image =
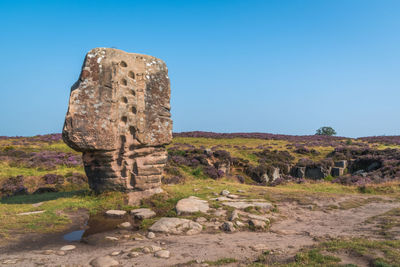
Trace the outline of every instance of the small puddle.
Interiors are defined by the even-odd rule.
[[[79,230],[75,231],[68,233],[63,236],[64,240],[71,242],[76,241],[80,241],[85,231],[86,230]]]
[[[139,230],[140,221],[134,220],[131,216],[127,215],[122,218],[113,218],[107,217],[102,214],[93,214],[95,215],[90,215],[89,220],[85,224],[85,230],[78,230],[70,232],[64,235],[63,239],[70,242],[76,241],[80,241],[82,238],[87,237],[94,234],[111,231],[117,229],[120,224],[124,222],[130,222],[132,225],[132,231],[136,231]]]

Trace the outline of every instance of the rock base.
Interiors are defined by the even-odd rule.
[[[127,193],[128,197],[128,205],[133,205],[131,206],[140,205],[140,200],[145,199],[151,197],[152,195],[161,193],[164,191],[160,188],[154,188],[152,189],[151,189],[143,191],[136,191]]]

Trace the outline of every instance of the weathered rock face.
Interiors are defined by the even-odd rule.
[[[167,68],[164,62],[151,56],[129,53],[120,50],[108,48],[96,48],[87,53],[82,69],[79,80],[72,86],[68,109],[63,130],[63,139],[65,143],[75,150],[83,152],[83,160],[90,187],[98,192],[107,190],[130,191],[155,192],[160,188],[162,174],[164,166],[167,160],[167,154],[164,146],[172,140],[172,121],[170,117],[170,85]]]

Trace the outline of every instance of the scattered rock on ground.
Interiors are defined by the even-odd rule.
[[[239,214],[238,210],[234,209],[236,210],[233,210],[231,214],[228,219],[230,220],[228,221],[233,221],[239,218]]]
[[[249,218],[252,219],[264,221],[268,223],[270,222],[269,218],[266,218],[268,217],[262,215],[258,215],[250,213],[241,212],[241,215],[245,215],[244,216]]]
[[[233,199],[237,199],[240,197],[238,195],[230,194],[226,196],[228,197],[227,198]]]
[[[106,235],[105,239],[111,241],[118,241],[118,238],[117,237],[107,236]]]
[[[106,210],[106,215],[110,217],[122,218],[122,217],[126,215],[127,212],[123,210],[108,210],[107,212]]]
[[[239,227],[243,227],[246,225],[244,223],[240,221],[236,221],[236,225]]]
[[[225,221],[227,222],[224,222],[221,226],[222,230],[226,231],[227,232],[234,232],[235,230],[234,224],[231,222]]]
[[[131,252],[126,255],[130,258],[135,258],[139,256],[140,254],[137,252]]]
[[[119,227],[121,228],[128,229],[132,227],[131,223],[129,222],[124,222],[120,224]]]
[[[147,238],[151,239],[155,238],[155,234],[152,232],[148,232],[147,237]]]
[[[220,194],[224,196],[228,196],[230,193],[229,191],[225,189],[226,190],[222,190]]]
[[[152,245],[148,248],[150,248],[151,252],[156,252],[162,250],[162,248],[158,246]]]
[[[207,222],[207,219],[204,217],[198,217],[197,219],[196,217],[196,222],[199,223],[203,223]]]
[[[60,248],[61,251],[68,251],[72,250],[76,248],[76,246],[72,245],[67,245]]]
[[[97,258],[96,258],[91,261],[90,264],[91,266],[96,267],[105,267],[118,266],[119,264],[120,263],[111,257],[109,256],[102,256]]]
[[[194,196],[190,196],[190,197],[183,199],[179,200],[176,206],[176,210],[178,215],[186,214],[190,214],[198,212],[201,212],[206,213],[209,209],[209,205],[207,201]]]
[[[148,247],[144,247],[142,250],[142,252],[146,254],[151,253],[151,249]]]
[[[49,255],[54,254],[55,251],[53,250],[46,250],[42,251],[42,254],[45,255]]]
[[[151,218],[155,216],[156,216],[156,214],[153,210],[146,208],[139,208],[141,209],[137,209],[131,210],[131,213],[135,218],[140,219],[146,219]]]
[[[224,196],[223,197],[219,197],[214,200],[218,201],[229,201],[233,200],[228,198]]]
[[[110,254],[112,256],[117,256],[121,254],[121,251],[115,251]]]
[[[227,211],[223,209],[217,209],[214,213],[215,216],[221,217],[226,215]]]
[[[155,223],[149,228],[150,231],[157,232],[161,232],[173,234],[180,234],[185,233],[189,235],[191,235],[199,233],[202,231],[202,227],[200,224],[187,219],[164,217],[163,217]]]
[[[224,202],[221,204],[228,206],[239,209],[245,209],[249,207],[257,207],[264,210],[270,210],[274,207],[273,206],[271,203],[265,202],[252,202],[238,201],[236,202]]]
[[[162,258],[169,258],[170,256],[170,252],[167,250],[159,250],[161,251],[157,251],[154,255],[155,257]]]
[[[7,259],[9,260],[5,260],[1,263],[3,264],[7,264],[5,265],[11,264],[15,264],[19,261],[16,259]]]
[[[250,219],[252,220],[249,220],[249,226],[254,227],[256,229],[264,229],[266,227],[266,223],[263,221],[254,219]]]
[[[262,244],[256,244],[249,247],[255,251],[263,251],[268,250],[268,247],[266,245]]]

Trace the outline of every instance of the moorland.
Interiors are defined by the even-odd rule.
[[[67,264],[84,266],[101,256],[122,265],[155,266],[210,266],[215,265],[238,266],[400,266],[400,136],[390,136],[351,138],[328,136],[296,136],[255,133],[222,134],[207,132],[174,133],[173,141],[167,148],[169,157],[162,182],[164,192],[142,201],[141,206],[129,206],[122,192],[95,194],[89,190],[80,154],[65,146],[60,134],[42,135],[31,137],[0,137],[0,264],[26,266]],[[154,231],[152,226],[162,218],[179,218],[188,220],[201,226],[195,234],[186,233]],[[155,215],[148,218],[139,218],[128,215],[111,219],[104,214],[110,210],[130,211],[139,208],[154,210]],[[180,213],[177,202],[190,197],[205,202],[209,210]],[[167,257],[157,254],[159,250],[168,251]],[[120,226],[129,221],[129,227]],[[68,249],[62,249],[67,245],[73,245]]]

